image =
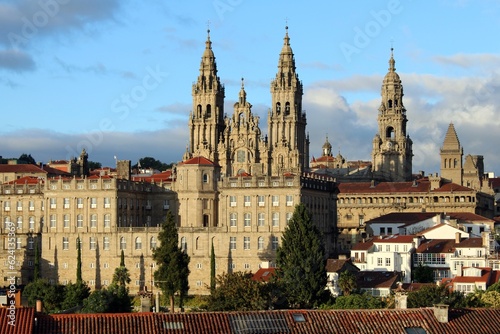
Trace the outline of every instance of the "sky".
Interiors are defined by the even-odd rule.
[[[340,152],[347,160],[371,160],[372,140],[378,131],[377,118],[382,80],[387,72],[392,46],[396,64],[404,89],[403,102],[407,111],[407,131],[413,141],[413,172],[439,173],[439,151],[449,124],[453,122],[464,151],[464,158],[468,154],[484,156],[485,170],[500,175],[500,42],[496,37],[500,30],[500,1],[455,0],[417,1],[392,0],[376,1],[259,1],[237,0],[177,1],[149,0],[0,0],[0,155],[6,158],[18,157],[25,152],[40,162],[73,158],[85,147],[91,161],[101,162],[103,166],[114,166],[114,159],[137,161],[146,155],[167,163],[180,161],[188,143],[188,115],[192,108],[191,85],[197,79],[208,28],[220,78],[226,89],[225,112],[231,116],[243,77],[248,101],[253,105],[252,112],[260,116],[260,129],[267,134],[267,112],[271,104],[270,83],[277,71],[278,58],[287,26],[299,76],[304,86],[303,107],[307,115],[311,157],[318,156],[327,135],[335,155]]]

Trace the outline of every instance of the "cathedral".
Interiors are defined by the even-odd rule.
[[[82,249],[82,276],[93,290],[109,285],[123,250],[132,280],[131,293],[155,288],[152,275],[156,265],[152,259],[162,221],[169,210],[175,215],[179,233],[179,245],[190,257],[190,294],[209,294],[210,260],[213,250],[216,261],[216,274],[235,271],[256,272],[260,267],[276,265],[276,251],[296,205],[302,203],[308,208],[314,223],[322,233],[327,257],[335,257],[342,253],[348,255],[351,247],[368,234],[364,222],[391,212],[471,212],[493,218],[495,210],[493,198],[484,177],[483,156],[467,155],[463,164],[463,150],[453,124],[449,126],[441,151],[441,176],[412,173],[413,143],[407,132],[407,112],[403,102],[403,84],[396,70],[393,49],[390,54],[388,71],[381,84],[381,98],[376,119],[379,128],[372,142],[371,161],[348,161],[340,153],[334,157],[328,137],[319,151],[321,156],[310,159],[309,137],[306,130],[307,118],[302,103],[303,85],[299,77],[287,27],[277,64],[277,71],[270,85],[270,106],[267,116],[267,134],[261,133],[259,116],[254,114],[246,92],[244,78],[232,111],[224,111],[225,88],[218,75],[216,60],[209,30],[199,66],[199,74],[192,86],[192,107],[187,120],[189,141],[181,161],[170,170],[144,177],[131,175],[130,160],[117,161],[116,170],[88,171],[87,152],[82,152],[80,159],[53,162],[44,167],[0,164],[0,175],[4,183],[0,184],[2,225],[0,245],[3,249],[13,248],[17,255],[16,269],[18,285],[32,281],[35,249],[40,249],[42,276],[54,283],[66,284],[76,279],[74,249],[78,243]],[[16,244],[8,244],[6,235],[15,226]],[[7,267],[0,269],[0,275],[7,281]]]

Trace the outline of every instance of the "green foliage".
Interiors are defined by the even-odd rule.
[[[64,287],[60,285],[54,285],[50,284],[48,280],[44,279],[39,279],[30,283],[25,287],[23,291],[23,296],[27,299],[29,307],[34,307],[37,300],[42,300],[44,305],[45,310],[49,313],[55,312],[61,309],[61,304],[63,300],[64,296]]]
[[[483,303],[487,306],[494,308],[499,308],[500,306],[500,292],[499,292],[495,290],[490,290],[492,291],[487,291],[481,295],[481,299]]]
[[[76,281],[77,283],[81,283],[83,282],[82,277],[82,269],[81,250],[81,244],[79,236],[77,239],[77,266]]]
[[[129,295],[129,291],[127,287],[115,284],[111,284],[107,289],[105,288],[93,291],[88,298],[84,300],[82,311],[84,313],[118,313],[131,312],[132,308],[132,299]]]
[[[35,281],[41,278],[40,271],[40,251],[38,242],[38,238],[36,238],[35,241],[35,245],[34,264],[34,281]]]
[[[374,297],[370,293],[358,294],[354,293],[349,295],[337,297],[334,304],[329,308],[338,309],[377,309],[386,308],[387,306],[386,302],[382,298]],[[328,308],[327,306],[323,308]]]
[[[154,272],[154,276],[156,284],[162,291],[165,295],[170,296],[170,306],[172,313],[174,306],[174,296],[178,291],[181,296],[185,296],[189,288],[188,281],[188,276],[190,272],[188,267],[189,263],[189,256],[181,250],[178,244],[178,233],[172,213],[168,211],[167,216],[162,226],[162,228],[158,236],[158,240],[160,244],[153,252],[153,258],[158,265],[158,269]],[[182,303],[183,298],[180,299]]]
[[[488,287],[486,291],[488,292],[491,291],[495,291],[500,292],[500,282],[497,282],[493,284]]]
[[[100,162],[88,161],[88,164],[89,170],[93,170],[98,169],[102,167],[102,164]]]
[[[90,289],[85,282],[78,282],[76,283],[71,283],[67,284],[64,288],[64,299],[61,305],[62,310],[66,310],[72,308],[76,306],[83,305],[84,300],[89,297],[90,293]]]
[[[211,251],[210,274],[210,289],[211,293],[213,293],[215,289],[216,285],[216,268],[215,257],[213,241],[212,240]]]
[[[172,167],[172,163],[168,164],[162,162],[152,157],[145,157],[140,159],[139,160],[139,161],[141,168],[150,168],[155,169],[160,171],[164,171]],[[138,165],[134,165],[133,168],[138,168]]]
[[[29,154],[24,153],[20,155],[20,157],[16,160],[18,160],[17,163],[20,164],[32,164],[36,165],[36,160]]]
[[[277,274],[279,280],[283,287],[288,302],[291,307],[298,308],[310,308],[318,304],[322,298],[324,293],[327,279],[325,264],[325,253],[321,236],[318,230],[314,225],[310,216],[306,208],[303,204],[298,204],[283,234],[281,244],[277,250],[277,263],[278,267]]]
[[[112,284],[114,284],[120,286],[125,286],[131,282],[130,275],[128,268],[125,267],[125,264],[124,253],[122,249],[121,251],[120,266],[116,268],[115,267],[115,271],[113,275]]]
[[[433,305],[441,303],[446,304],[451,306],[449,307],[460,307],[465,304],[464,295],[460,292],[455,291],[451,293],[445,286],[429,285],[421,288],[417,291],[412,291],[408,293],[408,297],[407,302],[408,308],[432,307]]]
[[[356,282],[356,278],[354,274],[347,270],[346,270],[341,273],[339,277],[338,284],[339,288],[343,291],[343,295],[348,296],[357,288]]]
[[[252,273],[235,272],[233,273],[225,273],[217,277],[217,286],[209,297],[207,308],[211,311],[239,311],[260,310],[265,309],[267,303],[265,298],[262,293],[261,286],[266,285],[251,279]]]
[[[434,276],[433,269],[428,266],[424,266],[420,264],[412,271],[414,283],[415,282],[422,283],[433,283],[434,281]]]

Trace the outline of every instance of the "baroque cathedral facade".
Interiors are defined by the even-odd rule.
[[[80,158],[80,173],[69,167],[64,174],[51,173],[49,168],[30,170],[0,165],[1,218],[3,222],[0,242],[5,250],[15,247],[17,281],[24,284],[32,279],[35,249],[40,248],[42,276],[53,282],[67,283],[76,279],[75,247],[79,239],[82,249],[82,276],[93,289],[109,285],[123,250],[132,280],[131,293],[155,288],[152,275],[156,265],[152,258],[161,224],[168,210],[174,213],[179,231],[179,245],[190,257],[190,294],[207,294],[210,281],[210,258],[214,250],[217,274],[234,271],[256,271],[262,266],[274,266],[277,247],[297,204],[302,203],[308,208],[314,223],[323,235],[327,257],[346,252],[367,233],[364,222],[390,212],[470,212],[492,216],[493,201],[483,180],[482,156],[468,156],[462,165],[463,150],[452,124],[448,130],[441,152],[441,175],[419,176],[412,173],[413,143],[407,132],[407,116],[403,101],[403,88],[391,49],[388,71],[382,82],[380,106],[378,110],[378,132],[373,139],[371,162],[348,163],[340,154],[333,158],[328,138],[322,148],[321,157],[310,161],[309,138],[306,131],[307,117],[302,105],[303,86],[299,78],[287,28],[279,56],[276,75],[270,84],[271,105],[267,115],[267,134],[261,133],[259,116],[253,113],[242,78],[239,94],[231,112],[224,111],[225,88],[218,75],[216,60],[208,31],[197,78],[192,87],[192,107],[188,121],[189,141],[181,162],[168,171],[146,177],[131,176],[130,161],[117,161],[116,171],[92,174],[85,168],[86,152]],[[7,235],[15,225],[16,245],[7,243]],[[0,274],[7,281],[9,269],[2,267]],[[54,161],[52,169],[63,168],[65,163]]]

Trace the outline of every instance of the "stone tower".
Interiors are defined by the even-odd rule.
[[[210,30],[208,30],[206,45],[201,61],[198,79],[192,86],[193,107],[189,119],[189,145],[184,156],[184,160],[197,156],[203,156],[217,163],[218,157],[217,146],[224,130],[224,103],[225,91],[224,86],[220,83],[220,79],[217,75],[217,68],[214,54],[212,50],[210,36]]]
[[[296,71],[294,55],[290,45],[290,39],[288,35],[288,26],[285,33],[284,42],[279,58],[278,67],[278,71],[275,78],[271,83],[272,106],[268,115],[269,147],[271,156],[270,169],[272,175],[277,175],[286,172],[299,172],[308,168],[309,160],[309,139],[305,132],[306,122],[306,115],[302,108],[302,104],[303,86]]]
[[[444,140],[443,145],[440,151],[441,163],[441,176],[445,179],[449,181],[457,184],[462,185],[463,169],[463,148],[461,145],[455,129],[453,123],[450,123]]]
[[[225,118],[225,129],[222,139],[219,143],[218,151],[220,156],[220,163],[223,175],[232,176],[248,174],[257,175],[267,175],[267,169],[269,157],[267,146],[267,142],[261,137],[261,131],[259,127],[259,117],[253,114],[251,110],[252,106],[246,99],[247,95],[244,88],[244,82],[242,78],[242,83],[238,101],[234,105],[234,112],[231,118]]]
[[[403,104],[403,87],[399,76],[395,70],[395,61],[393,55],[393,50],[391,47],[391,54],[388,72],[384,78],[382,85],[381,94],[382,100],[378,115],[378,121],[379,131],[376,135],[373,141],[372,159],[374,176],[375,179],[390,181],[407,181],[412,179],[412,141],[406,131],[407,118],[406,115],[406,110]]]

